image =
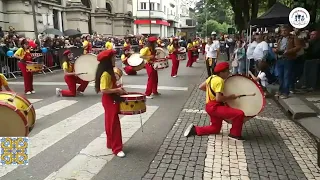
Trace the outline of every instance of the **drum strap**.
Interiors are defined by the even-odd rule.
[[[211,81],[213,77],[211,75],[209,82],[208,86],[209,85],[210,92],[215,96],[216,96],[216,94],[213,90],[211,86]],[[210,102],[211,100],[209,95],[209,97]]]

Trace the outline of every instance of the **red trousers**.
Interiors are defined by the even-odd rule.
[[[137,74],[136,70],[135,72],[131,66],[127,66],[123,68],[125,69],[124,70],[126,74],[131,75],[136,75]]]
[[[33,87],[33,73],[31,72],[27,72],[26,67],[26,63],[18,62],[18,67],[19,67],[21,71],[23,76],[24,82],[25,93],[28,92],[30,92],[34,90]]]
[[[89,82],[81,80],[79,77],[71,75],[72,76],[68,75],[70,76],[65,75],[64,78],[66,83],[67,83],[69,90],[63,90],[61,91],[61,95],[65,97],[75,97],[77,93],[77,91],[84,92],[86,88],[87,87]],[[81,85],[77,88],[76,89],[76,84],[80,84]]]
[[[178,72],[179,64],[179,60],[178,62],[177,55],[175,54],[171,54],[170,56],[172,61],[172,65],[171,76],[176,76]]]
[[[213,101],[206,104],[206,111],[210,117],[211,125],[207,126],[200,127],[198,126],[196,127],[196,131],[197,135],[202,136],[200,135],[218,134],[220,133],[222,126],[223,119],[224,120],[230,120],[232,123],[232,127],[230,130],[230,134],[234,136],[241,136],[241,134],[245,116],[243,111],[219,104],[218,103]]]
[[[115,155],[121,151],[123,147],[122,140],[121,128],[120,121],[118,113],[119,113],[119,104],[114,102],[113,98],[107,94],[103,94],[102,99],[102,104],[104,108],[105,112],[105,128],[107,139],[107,148],[112,149],[112,150]]]
[[[148,77],[147,86],[145,94],[146,96],[150,96],[152,92],[153,93],[156,94],[158,93],[157,87],[158,89],[158,72],[153,68],[151,64],[147,63],[149,64],[146,64],[145,66],[147,73]]]
[[[188,59],[186,67],[192,67],[192,66],[194,62],[194,58],[193,60],[194,57],[192,55],[192,51],[188,51],[187,53],[188,57]]]

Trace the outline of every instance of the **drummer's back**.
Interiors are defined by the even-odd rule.
[[[207,86],[206,87],[206,103],[209,103],[211,101],[215,101],[216,95],[214,94],[218,93],[222,93],[223,92],[224,84],[224,80],[220,77],[216,75],[211,75],[206,81]],[[210,89],[211,86],[211,91]]]

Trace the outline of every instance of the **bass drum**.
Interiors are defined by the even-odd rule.
[[[74,69],[76,74],[79,74],[78,77],[83,80],[86,81],[94,81],[96,73],[99,63],[97,60],[97,55],[91,54],[84,54],[86,55],[82,55],[78,58],[76,60],[74,64]]]
[[[156,53],[155,59],[165,59],[167,55],[163,49],[159,47],[157,47],[156,49],[155,47]]]
[[[143,59],[141,57],[140,59],[140,54],[136,53],[134,54],[133,54],[129,57],[127,61],[129,65],[133,68],[134,71],[138,71],[142,70],[145,66],[145,63]]]
[[[239,109],[243,111],[246,117],[251,118],[257,115],[264,109],[266,102],[263,91],[260,85],[257,84],[254,80],[250,79],[245,76],[241,75],[235,75],[231,76],[225,80],[224,91],[224,95],[229,95],[233,94],[242,96],[241,97],[236,99],[237,100],[226,101],[227,105],[233,108]]]

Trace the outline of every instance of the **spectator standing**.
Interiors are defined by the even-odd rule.
[[[0,27],[0,38],[3,38],[4,37],[4,33],[1,26]]]
[[[247,56],[247,58],[249,62],[249,70],[255,74],[256,74],[255,69],[255,61],[253,55],[253,53],[258,43],[256,42],[255,37],[254,35],[253,40],[248,46],[246,54]]]

